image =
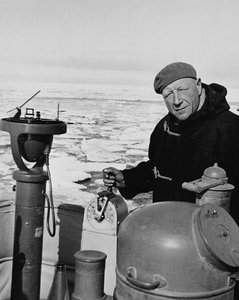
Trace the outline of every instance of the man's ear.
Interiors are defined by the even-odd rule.
[[[202,91],[202,85],[201,80],[202,79],[198,78],[196,83],[198,91],[198,94],[201,95]]]

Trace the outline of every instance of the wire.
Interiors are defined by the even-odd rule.
[[[49,165],[49,154],[47,154],[46,157],[46,165],[49,182],[49,197],[45,192],[45,197],[47,201],[47,220],[46,224],[48,232],[51,237],[54,237],[56,232],[56,224],[54,206],[53,199],[52,184],[51,175]],[[52,229],[51,231],[50,224],[50,214],[51,212],[52,220]]]

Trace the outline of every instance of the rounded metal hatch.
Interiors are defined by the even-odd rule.
[[[205,170],[203,176],[204,177],[212,179],[227,179],[227,176],[225,170],[219,167],[217,163],[216,162],[213,166],[209,167],[206,169]]]
[[[216,259],[230,267],[239,267],[239,233],[238,226],[230,215],[222,208],[216,205],[212,204],[206,204],[199,210],[197,219],[199,231],[207,249]]]

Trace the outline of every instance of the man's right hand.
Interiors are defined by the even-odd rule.
[[[109,187],[113,187],[113,186],[117,188],[125,188],[125,184],[124,177],[122,171],[119,170],[115,168],[111,167],[103,169],[103,181],[105,186]]]

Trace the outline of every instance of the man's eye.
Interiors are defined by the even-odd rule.
[[[168,93],[164,95],[164,98],[168,98],[171,94],[172,96],[172,93]]]

